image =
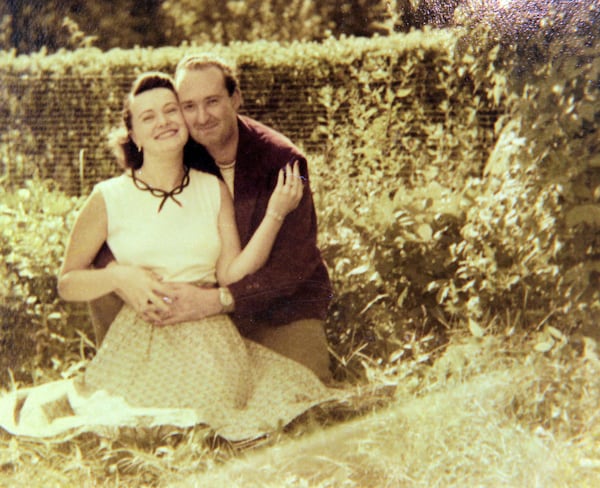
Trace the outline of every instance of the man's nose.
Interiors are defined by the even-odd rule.
[[[203,125],[207,122],[209,117],[207,112],[205,108],[200,104],[199,104],[197,108],[196,116],[196,120],[198,124]]]

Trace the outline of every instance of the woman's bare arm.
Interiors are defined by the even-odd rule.
[[[235,220],[233,202],[225,185],[221,182],[221,208],[219,214],[219,230],[222,243],[222,250],[217,265],[217,277],[219,284],[224,286],[237,281],[261,268],[267,261],[276,238],[286,215],[296,208],[301,198],[303,189],[297,164],[292,168],[280,171],[276,187],[269,201],[266,215],[246,246],[240,252],[240,242]]]

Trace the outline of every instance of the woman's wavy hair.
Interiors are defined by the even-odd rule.
[[[177,95],[173,80],[168,74],[156,71],[141,73],[134,81],[131,88],[124,101],[122,112],[122,126],[112,131],[109,135],[109,144],[120,165],[126,168],[138,169],[142,166],[143,160],[143,149],[138,151],[138,148],[131,138],[132,122],[131,104],[135,96],[147,91],[158,88],[167,88]]]

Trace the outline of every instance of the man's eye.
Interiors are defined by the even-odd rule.
[[[186,104],[182,106],[182,109],[185,111],[190,111],[194,109],[194,106],[191,104]]]

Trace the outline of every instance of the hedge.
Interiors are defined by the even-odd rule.
[[[115,49],[105,53],[92,48],[46,55],[42,53],[16,57],[13,53],[0,53],[0,160],[5,181],[18,185],[37,172],[40,176],[53,178],[71,193],[86,193],[95,182],[115,173],[117,168],[105,142],[108,130],[118,123],[122,100],[136,74],[148,70],[163,70],[172,73],[177,62],[184,54],[194,51],[210,51],[237,63],[245,102],[243,109],[245,113],[279,129],[311,153],[323,153],[326,137],[314,129],[327,123],[328,108],[323,99],[323,89],[351,90],[353,86],[377,87],[388,82],[401,93],[411,93],[401,97],[398,109],[405,113],[420,107],[428,123],[444,121],[450,109],[454,115],[473,110],[481,128],[477,143],[481,161],[485,160],[493,141],[493,126],[499,112],[466,75],[449,77],[455,85],[451,92],[439,82],[458,69],[453,54],[457,40],[451,31],[430,30],[383,38],[330,40],[321,44],[308,42],[285,45],[269,42],[239,43],[227,47],[211,45],[124,50]],[[426,130],[414,123],[407,136],[422,140],[427,138]],[[342,111],[335,115],[342,120],[347,115]]]

